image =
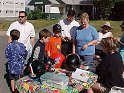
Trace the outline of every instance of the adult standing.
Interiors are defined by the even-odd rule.
[[[6,33],[8,37],[8,43],[11,42],[10,33],[11,30],[15,29],[19,30],[20,34],[20,39],[19,37],[18,42],[23,43],[26,47],[27,52],[28,50],[28,55],[26,59],[25,66],[27,63],[27,61],[31,55],[32,51],[32,47],[34,46],[35,40],[35,35],[34,26],[30,23],[27,21],[27,13],[24,11],[20,11],[19,14],[19,20],[12,23],[8,29],[7,33]]]
[[[97,43],[98,39],[98,34],[96,30],[93,26],[89,25],[89,15],[86,13],[82,13],[81,16],[80,20],[81,24],[82,25],[78,27],[75,33],[75,36],[73,42],[73,53],[76,53],[80,56],[81,60],[81,64],[87,66],[92,66],[92,62],[94,61],[95,51],[95,44]]]
[[[62,33],[61,31],[62,35],[62,51],[61,51],[65,56],[71,53],[72,53],[72,40],[74,32],[79,25],[80,24],[76,21],[75,20],[75,14],[76,14],[74,10],[69,10],[67,14],[67,18],[60,20],[58,24],[62,27]]]

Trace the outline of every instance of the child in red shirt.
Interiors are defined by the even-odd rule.
[[[45,49],[47,53],[48,56],[50,57],[52,54],[60,52],[58,53],[61,53],[61,26],[59,24],[55,24],[53,27],[53,31],[54,35],[50,38],[49,42],[46,44]]]

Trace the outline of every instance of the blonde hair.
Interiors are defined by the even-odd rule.
[[[89,15],[86,13],[82,13],[80,17],[80,19],[87,19],[89,22]]]
[[[113,38],[113,37],[106,37],[108,38],[103,38],[101,41],[101,45],[105,47],[103,48],[106,48],[108,53],[111,53],[116,51],[119,45],[118,41],[116,41],[118,40]]]

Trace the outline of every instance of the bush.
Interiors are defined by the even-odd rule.
[[[35,11],[30,11],[28,14],[28,19],[30,20],[43,19],[45,15],[44,12],[43,14],[41,10],[33,10]]]

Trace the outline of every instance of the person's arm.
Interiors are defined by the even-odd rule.
[[[35,41],[35,37],[31,37],[31,41],[32,47],[34,47]]]
[[[111,32],[110,37],[113,37],[113,34]]]
[[[99,37],[96,29],[94,28],[92,28],[91,34],[93,38],[93,40],[89,42],[84,45],[83,45],[81,49],[83,49],[83,50],[89,47],[90,46],[95,46],[95,43],[96,45],[98,41],[98,37]]]
[[[9,27],[6,33],[6,34],[8,37],[8,43],[10,43],[12,41],[10,36],[10,32],[13,28],[14,23],[12,23]]]
[[[75,54],[75,47],[76,43],[74,39],[73,38],[73,42],[72,46],[73,44],[72,49],[72,53]]]
[[[87,48],[92,45],[95,45],[98,41],[99,40],[94,40],[90,42],[89,42],[83,46],[82,47],[83,50]]]
[[[38,60],[40,51],[40,47],[39,46],[35,48],[33,58],[34,60]]]

